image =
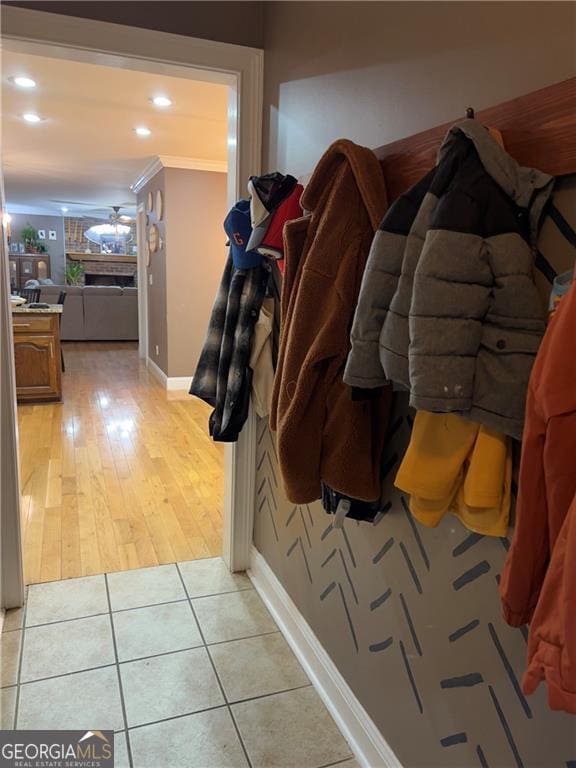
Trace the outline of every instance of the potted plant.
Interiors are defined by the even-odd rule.
[[[68,261],[65,272],[66,283],[71,286],[78,286],[82,285],[82,280],[84,272],[84,268],[82,262],[72,261]]]
[[[38,249],[38,232],[28,221],[26,226],[22,228],[20,235],[25,247],[27,253],[35,253]]]

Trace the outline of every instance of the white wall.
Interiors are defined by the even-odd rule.
[[[265,91],[264,168],[301,175],[311,172],[320,155],[333,140],[343,136],[373,148],[462,116],[466,107],[484,108],[562,80],[576,74],[576,4],[567,2],[271,2],[265,4]]]

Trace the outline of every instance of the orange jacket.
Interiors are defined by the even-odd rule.
[[[372,399],[358,401],[352,400],[352,389],[342,382],[343,371],[350,347],[349,334],[364,268],[372,240],[386,207],[386,193],[380,164],[372,152],[347,140],[339,140],[330,147],[319,162],[302,196],[302,207],[312,215],[287,223],[284,232],[286,262],[281,304],[281,336],[270,422],[271,428],[277,432],[279,463],[287,497],[294,503],[309,503],[321,497],[321,480],[335,490],[357,499],[372,500],[380,497],[380,461],[390,396],[388,391]]]
[[[529,666],[523,681],[524,692],[532,693],[543,678],[547,680],[550,706],[554,709],[563,709],[576,714],[576,345],[576,287],[572,288],[563,299],[547,330],[531,374],[526,409],[515,532],[503,573],[500,587],[505,621],[515,627],[531,621],[529,633]]]

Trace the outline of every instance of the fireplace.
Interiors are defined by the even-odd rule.
[[[84,279],[85,285],[94,286],[108,286],[131,287],[135,287],[135,271],[131,274],[107,273],[100,273],[96,274],[85,272]]]
[[[84,284],[88,286],[105,286],[136,287],[137,263],[137,256],[130,254],[120,255],[70,252],[66,255],[70,261],[82,262],[84,269]]]

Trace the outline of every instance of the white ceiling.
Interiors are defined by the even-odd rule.
[[[72,214],[108,215],[110,205],[133,207],[136,199],[129,188],[156,154],[225,162],[227,158],[227,86],[217,84],[13,52],[3,50],[2,55],[2,158],[8,211],[25,210],[30,213],[59,213],[62,206],[67,206]],[[22,90],[12,84],[9,78],[23,73],[38,82],[35,90]],[[173,101],[173,107],[158,110],[148,99],[157,94],[168,95]],[[32,111],[45,118],[42,123],[30,125],[22,120],[21,114]],[[146,125],[153,132],[148,138],[140,138],[132,131],[136,125]]]

